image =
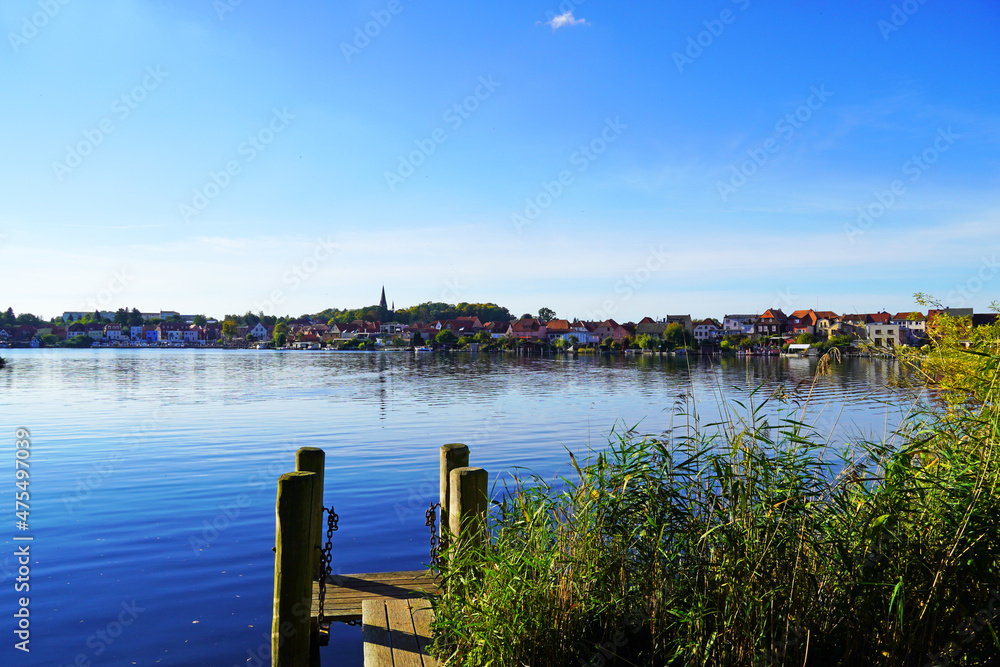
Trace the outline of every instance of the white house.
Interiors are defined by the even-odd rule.
[[[725,334],[736,334],[740,333],[749,335],[753,334],[754,323],[759,319],[759,314],[731,314],[724,317],[722,329]]]
[[[259,321],[255,326],[250,329],[248,333],[252,336],[257,340],[263,340],[268,338],[268,329]]]
[[[124,338],[121,325],[114,323],[104,326],[104,338],[109,341],[119,341]]]
[[[877,347],[884,347],[889,348],[894,347],[901,342],[900,335],[900,326],[896,324],[875,322],[866,324],[867,335],[868,339]]]
[[[723,333],[716,323],[707,319],[696,324],[694,328],[694,335],[697,340],[702,342],[707,341],[717,340]]]
[[[901,340],[908,344],[915,344],[921,339],[926,338],[926,318],[921,312],[903,313],[896,314],[891,320],[892,324],[900,326],[900,332]]]

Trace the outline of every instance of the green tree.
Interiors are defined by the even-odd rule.
[[[416,347],[423,346],[424,340],[422,334],[418,331],[413,334],[411,338],[411,346]]]
[[[674,349],[694,346],[696,341],[692,333],[687,330],[684,326],[678,323],[669,324],[664,333],[664,339],[666,343],[667,349]]]
[[[116,312],[114,317],[113,322],[120,325],[124,327],[128,325],[129,318],[129,314],[127,308],[119,308]]]
[[[796,343],[801,344],[811,344],[817,341],[817,337],[812,334],[806,332],[799,335],[796,339]]]
[[[493,340],[490,331],[481,331],[474,336],[474,341],[480,344],[485,345],[492,343]]]
[[[200,314],[194,316],[193,320],[193,324],[199,326],[204,326],[207,324],[207,320],[206,316]]]
[[[128,326],[142,326],[144,322],[141,312],[137,308],[133,308],[128,317]]]
[[[636,337],[636,342],[639,347],[644,350],[653,350],[658,342],[656,338],[648,334],[641,334]]]
[[[238,333],[238,325],[236,321],[232,319],[227,319],[222,323],[221,332],[224,337],[231,339],[235,337]]]
[[[435,336],[435,342],[442,345],[455,345],[459,340],[455,333],[447,329],[443,329]]]
[[[574,347],[579,344],[579,338],[575,335],[570,335],[568,338],[569,343]]]
[[[538,319],[544,322],[548,322],[552,320],[556,319],[557,316],[555,311],[547,307],[541,307],[538,312]]]

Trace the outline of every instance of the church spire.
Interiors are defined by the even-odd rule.
[[[382,288],[381,297],[379,305],[380,309],[387,310],[387,305],[385,293],[384,286]]]

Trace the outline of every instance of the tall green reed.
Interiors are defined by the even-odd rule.
[[[994,622],[969,635],[970,623],[1000,585],[1000,509],[996,450],[999,424],[996,400],[997,357],[993,355],[993,386],[978,405],[945,412],[929,410],[912,414],[893,441],[848,443],[833,448],[800,416],[784,411],[776,419],[760,389],[725,407],[723,422],[703,425],[693,418],[666,437],[641,437],[634,428],[616,429],[607,448],[580,462],[570,454],[575,474],[553,485],[537,477],[518,478],[502,492],[490,519],[491,539],[478,550],[452,550],[442,574],[446,593],[436,599],[436,651],[452,665],[925,665],[948,646],[950,664],[986,664],[1000,653]]]

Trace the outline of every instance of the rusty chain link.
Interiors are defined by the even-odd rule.
[[[446,536],[443,531],[439,539],[437,528],[437,519],[436,512],[440,507],[440,503],[431,503],[429,508],[425,514],[425,524],[430,530],[430,565],[437,567],[441,565],[443,560],[438,553],[446,548]]]
[[[322,508],[328,513],[327,520],[326,542],[321,548],[317,547],[320,551],[320,571],[318,605],[318,623],[322,627],[325,621],[324,611],[326,594],[326,579],[332,575],[332,541],[333,533],[339,529],[339,517],[335,510],[333,505],[329,508]]]

